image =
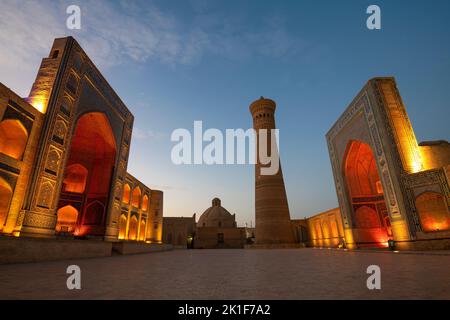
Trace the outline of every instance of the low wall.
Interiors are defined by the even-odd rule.
[[[165,251],[172,250],[173,246],[169,244],[152,244],[132,242],[117,242],[112,245],[112,249],[115,253],[123,255],[134,254],[147,253]]]
[[[41,239],[35,238],[24,238],[6,237],[0,236],[0,264],[6,264],[32,262],[50,261],[57,260],[75,259],[111,256],[112,248],[112,242],[88,240]]]

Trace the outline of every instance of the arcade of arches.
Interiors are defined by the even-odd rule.
[[[127,173],[127,181],[123,187],[122,200],[122,211],[119,223],[119,239],[133,241],[160,242],[162,234],[162,217],[158,215],[162,204],[160,199],[162,195],[160,192],[151,190],[141,184],[131,175]]]

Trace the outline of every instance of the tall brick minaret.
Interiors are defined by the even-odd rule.
[[[260,129],[276,129],[274,115],[276,107],[276,103],[272,100],[261,97],[250,105],[250,109],[253,119],[253,127],[256,131],[257,135],[256,143],[257,147],[257,161],[255,167],[255,213],[256,231],[255,229],[256,244],[286,244],[295,242],[293,231],[291,225],[289,210],[283,177],[281,167],[281,163],[277,173],[273,175],[261,175],[261,167],[268,167],[261,165],[259,157],[259,138],[258,134]],[[269,130],[267,144],[270,151],[270,132]]]

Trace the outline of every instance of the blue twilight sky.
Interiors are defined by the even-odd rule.
[[[252,125],[248,105],[262,95],[274,99],[278,105],[276,118],[280,133],[281,159],[292,218],[304,217],[337,206],[337,202],[325,138],[325,134],[369,78],[377,76],[395,76],[419,141],[450,138],[448,125],[450,93],[450,1],[331,1],[193,0],[137,1],[65,1],[51,0],[32,1],[0,0],[0,81],[23,96],[27,96],[42,57],[47,56],[54,37],[74,35],[136,117],[128,170],[150,187],[163,189],[165,193],[164,214],[168,216],[189,216],[196,212],[200,214],[209,206],[212,198],[218,196],[229,211],[236,214],[240,225],[254,220],[253,166],[174,166],[170,158],[172,131],[177,128],[192,129],[194,120],[202,120],[205,128],[248,128]],[[366,28],[366,8],[372,4],[380,5],[382,17],[382,30],[372,32]],[[66,30],[66,7],[71,4],[79,4],[82,15],[81,30]]]

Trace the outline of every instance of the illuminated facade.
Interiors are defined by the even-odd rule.
[[[154,242],[162,242],[163,192],[156,190],[151,190],[127,172],[127,167],[134,117],[123,103],[76,41],[71,37],[55,39],[48,58],[44,58],[28,99],[22,99],[0,84],[0,233],[18,236],[96,238],[112,241],[124,240]]]
[[[329,223],[325,226],[319,221],[323,214],[309,218],[310,224],[310,235],[314,246],[336,246],[336,235],[344,238],[346,246],[350,248],[377,247],[387,247],[390,239],[397,249],[450,249],[450,143],[443,141],[417,143],[413,130],[394,79],[390,78],[376,78],[369,81],[326,135],[339,203],[340,221],[336,232]]]

